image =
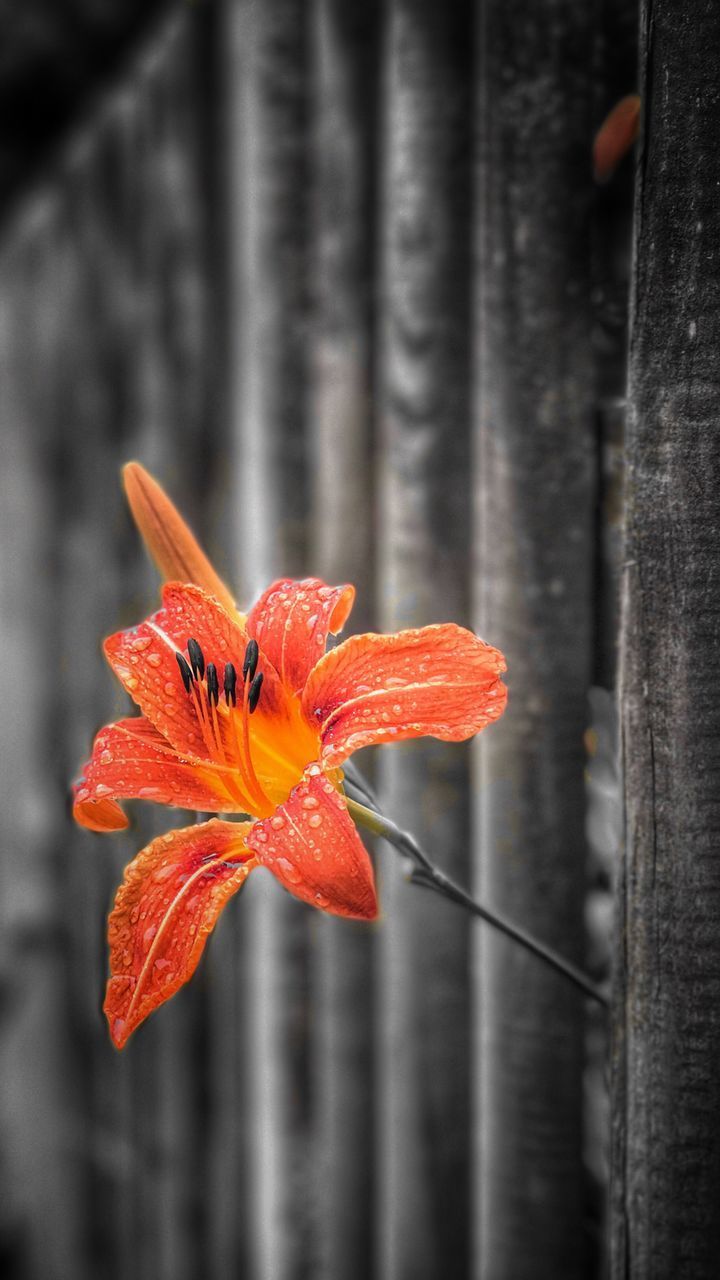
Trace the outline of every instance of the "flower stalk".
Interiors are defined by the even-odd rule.
[[[577,967],[530,934],[504,917],[481,904],[443,872],[435,866],[413,836],[400,828],[378,810],[366,783],[353,771],[353,778],[348,777],[346,769],[345,788],[347,808],[355,822],[397,849],[411,864],[407,878],[409,882],[432,890],[461,906],[524,948],[571,982],[587,996],[604,1007],[609,1007],[609,1000],[603,991]]]

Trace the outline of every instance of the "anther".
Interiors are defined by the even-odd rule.
[[[186,692],[189,693],[193,679],[193,674],[190,667],[182,653],[177,650],[175,654]]]
[[[224,692],[227,705],[235,705],[236,701],[236,686],[237,676],[235,668],[233,664],[229,662],[225,664],[224,679]]]
[[[190,638],[187,643],[187,647],[193,674],[199,678],[203,677],[205,669],[204,657],[200,646],[196,639]]]
[[[242,671],[243,681],[249,680],[254,681],[257,668],[259,656],[259,650],[258,645],[255,639],[251,639],[248,643],[245,654]]]
[[[211,662],[207,664],[206,673],[206,679],[208,698],[211,704],[217,704],[219,699],[217,670],[215,664]]]
[[[254,712],[258,704],[260,696],[263,679],[263,673],[259,672],[254,678],[251,683],[248,695],[248,708],[250,715]]]

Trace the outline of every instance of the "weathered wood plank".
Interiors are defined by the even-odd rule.
[[[641,32],[643,119],[637,181],[628,447],[628,508],[622,646],[622,723],[626,806],[625,863],[618,893],[620,915],[614,1051],[613,1275],[617,1277],[710,1277],[720,1269],[720,1104],[717,1066],[720,1049],[719,861],[717,855],[717,807],[720,796],[720,716],[716,594],[720,545],[719,347],[720,209],[718,205],[720,109],[717,52],[720,41],[720,12],[709,2],[695,7],[692,14],[666,0],[643,4]]]
[[[244,599],[249,600],[279,575],[302,575],[306,568],[308,511],[306,413],[308,128],[307,76],[309,8],[299,0],[228,0],[224,3],[226,120],[228,191],[230,423],[234,438],[232,463],[240,582]],[[249,923],[246,961],[251,1000],[244,1036],[247,1049],[247,1104],[251,1121],[251,1269],[260,1280],[286,1280],[311,1274],[311,1096],[309,1074],[309,948],[310,910],[284,894],[274,879],[259,874],[249,881],[243,904]]]
[[[348,7],[344,0],[318,0],[313,23],[314,114],[313,127],[313,216],[314,232],[310,447],[312,502],[311,570],[331,583],[351,581],[358,591],[347,631],[373,630],[373,490],[372,346],[376,103],[377,99],[377,6]],[[372,1280],[374,1260],[375,1093],[374,1068],[373,930],[367,925],[318,916],[314,931],[314,1040],[313,1079],[316,1098],[314,1156],[318,1180],[315,1209],[316,1233],[314,1275],[331,1280]]]
[[[555,0],[539,9],[487,0],[479,5],[480,111],[478,334],[478,551],[477,618],[480,631],[507,653],[510,696],[507,714],[480,742],[478,887],[480,896],[578,963],[583,952],[584,835],[583,744],[592,653],[591,624],[595,447],[591,334],[589,214],[592,197],[590,166],[595,39],[594,4]],[[486,1280],[575,1277],[585,1273],[581,1085],[584,1020],[580,997],[524,953],[488,931],[481,931],[478,957],[480,1082],[479,1095],[478,1273]]]
[[[472,13],[469,6],[398,0],[388,7],[385,51],[384,156],[381,205],[381,312],[379,337],[380,537],[378,552],[378,588],[382,629],[387,630],[445,620],[469,621],[470,467],[470,274]],[[385,850],[382,861],[383,922],[378,979],[380,1000],[379,1273],[385,1278],[464,1277],[468,1272],[470,1240],[470,1066],[469,923],[452,905],[407,886],[395,856]],[[468,883],[470,858],[468,752],[464,746],[429,741],[392,747],[379,761],[383,803],[390,817],[411,828],[448,872]]]

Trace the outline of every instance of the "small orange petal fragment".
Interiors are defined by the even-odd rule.
[[[164,580],[193,583],[217,598],[223,606],[234,618],[237,614],[235,603],[227,587],[215,571],[187,525],[160,485],[138,462],[131,461],[122,469],[126,494],[132,514],[150,555]]]
[[[593,163],[595,180],[601,183],[608,181],[625,155],[630,149],[638,137],[640,125],[641,99],[636,93],[622,98],[610,112],[596,134],[593,150]]]

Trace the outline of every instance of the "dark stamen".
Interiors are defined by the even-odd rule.
[[[263,679],[263,673],[261,672],[254,677],[250,686],[248,697],[248,708],[250,715],[254,712],[258,704],[260,696]]]
[[[248,680],[253,681],[257,668],[259,656],[259,650],[258,645],[255,639],[251,639],[248,643],[245,654],[242,671],[243,681]]]
[[[215,664],[211,662],[207,664],[206,675],[208,698],[211,704],[217,704],[219,699],[217,670]]]
[[[196,639],[190,638],[187,645],[190,662],[192,669],[194,675],[200,679],[204,676],[205,666],[204,657],[200,646]]]
[[[225,664],[224,679],[224,691],[227,704],[235,705],[236,701],[236,685],[237,677],[235,668],[233,664],[229,662]]]
[[[178,651],[175,654],[186,692],[189,693],[193,679],[193,674],[183,654]]]

